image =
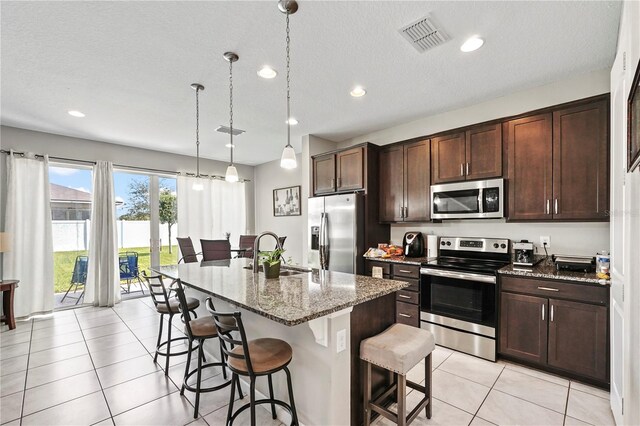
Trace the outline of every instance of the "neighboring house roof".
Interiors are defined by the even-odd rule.
[[[52,202],[65,202],[86,203],[90,203],[92,198],[91,193],[86,192],[56,184],[50,183],[50,197]]]

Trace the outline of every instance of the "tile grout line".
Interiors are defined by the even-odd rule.
[[[504,371],[506,367],[506,365],[505,365],[500,372],[494,381],[489,390],[483,399],[483,400],[476,411],[473,415],[471,422],[477,417],[480,410],[486,401],[486,400],[491,392],[494,388],[495,385]]]
[[[24,406],[26,397],[26,393],[27,389],[26,390],[28,376],[29,366],[29,362],[31,353],[30,349],[31,349],[32,334],[31,334],[29,344],[29,351],[27,355],[27,363],[25,372],[24,385],[20,415],[19,422],[20,426],[22,426],[23,415],[24,411]],[[33,319],[31,319],[31,333],[34,333],[33,332]]]

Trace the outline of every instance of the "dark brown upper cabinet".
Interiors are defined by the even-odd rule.
[[[609,188],[608,99],[599,98],[595,101],[583,102],[547,113],[516,119],[504,123],[503,130],[508,152],[509,220],[608,220]]]
[[[607,219],[609,200],[608,115],[608,103],[604,100],[560,110],[553,112],[553,219],[572,220],[580,220]]]
[[[493,178],[502,176],[502,131],[500,123],[472,127],[468,130],[437,137],[432,139],[432,182],[435,184],[468,180]]]
[[[310,196],[316,196],[327,195],[335,193],[345,193],[357,191],[367,192],[368,188],[372,188],[376,191],[375,202],[376,206],[378,202],[377,192],[378,184],[378,146],[370,143],[363,144],[340,150],[333,151],[312,156],[311,165],[312,169],[311,174],[312,178]]]
[[[336,179],[336,187],[337,191],[351,191],[364,188],[364,147],[357,147],[355,148],[339,152],[336,155],[336,170],[337,174]]]
[[[316,195],[331,193],[335,192],[336,188],[336,154],[328,154],[319,156],[313,158],[313,194]]]
[[[379,216],[381,222],[399,222],[403,221],[420,222],[429,220],[430,152],[430,144],[428,139],[421,141],[392,146],[381,150],[379,155],[380,175],[380,203]]]

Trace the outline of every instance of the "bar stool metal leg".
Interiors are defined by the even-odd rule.
[[[292,422],[293,425],[298,426],[299,424],[297,415],[297,411],[295,406],[293,390],[290,370],[285,366],[283,369],[285,371],[287,378],[287,383],[291,408],[292,412],[293,421]]]
[[[250,408],[251,422],[251,426],[256,425],[255,400],[256,402],[255,395],[255,377],[251,377],[250,384]]]
[[[268,376],[269,396],[271,400],[274,400],[274,395],[272,381],[272,376],[270,373]],[[273,419],[277,419],[276,418],[275,404],[271,403],[271,407],[272,417]]]
[[[159,352],[159,348],[161,343],[163,327],[164,318],[164,314],[160,314],[160,320],[158,337],[156,347],[156,351],[154,357],[154,363],[157,363],[157,360]]]
[[[168,376],[169,365],[171,349],[171,341],[172,337],[171,336],[172,322],[173,314],[169,314],[168,334],[166,347],[166,351],[165,372],[165,376]]]
[[[428,391],[428,396],[429,400],[425,409],[426,411],[426,415],[427,419],[431,419],[432,413],[432,373],[431,375],[432,367],[432,354],[429,354],[425,359],[425,389],[427,393]]]

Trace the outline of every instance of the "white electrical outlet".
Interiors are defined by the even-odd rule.
[[[549,248],[550,248],[550,236],[540,236],[540,245],[544,247],[546,242],[546,247]]]
[[[346,350],[346,329],[342,329],[337,332],[337,340],[336,349],[337,353],[339,353]]]

